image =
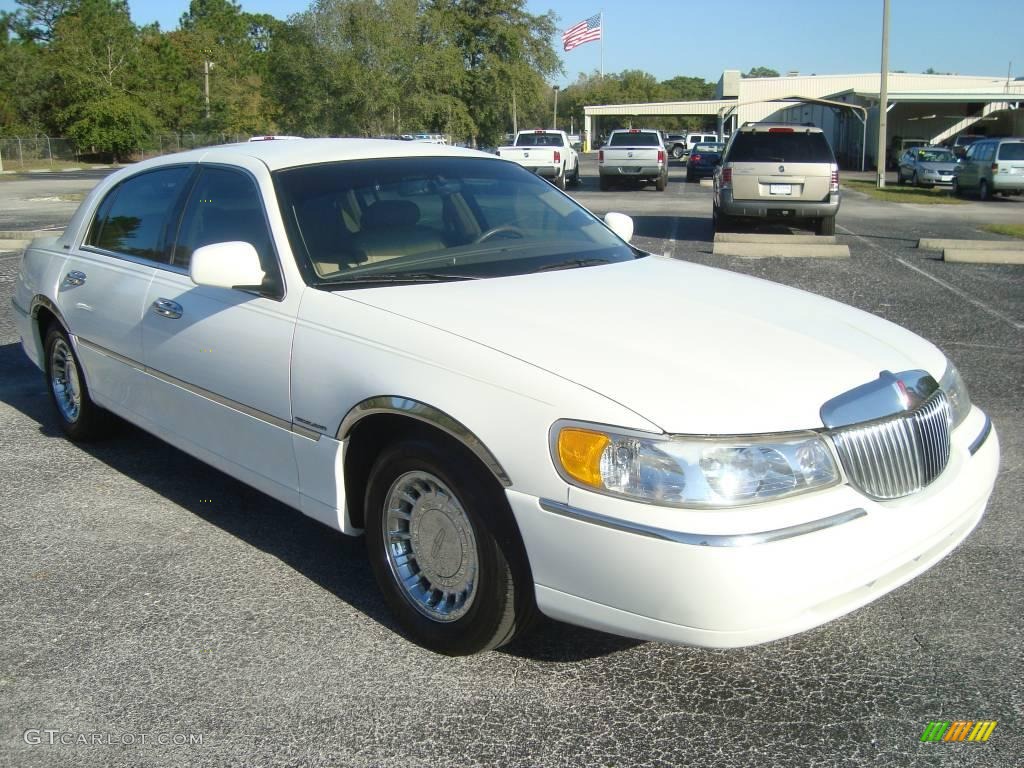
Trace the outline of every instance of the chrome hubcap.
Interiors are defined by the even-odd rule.
[[[479,566],[476,541],[470,521],[456,496],[435,476],[426,472],[416,471],[403,474],[395,480],[387,494],[385,523],[383,531],[384,543],[390,568],[405,598],[423,615],[438,622],[451,622],[460,618],[471,608],[477,589]]]
[[[81,405],[81,387],[78,370],[72,353],[66,342],[62,339],[58,339],[54,345],[51,354],[51,386],[57,406],[62,416],[69,422],[75,422],[79,417]]]

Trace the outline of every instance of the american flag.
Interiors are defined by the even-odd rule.
[[[596,14],[567,29],[563,34],[562,39],[564,51],[569,51],[578,46],[588,42],[600,40],[602,35],[601,14]]]

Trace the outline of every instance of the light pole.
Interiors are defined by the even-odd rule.
[[[552,128],[553,130],[557,129],[557,109],[558,95],[560,88],[558,85],[553,85],[552,87],[554,95],[554,100],[553,123]]]
[[[885,188],[886,182],[887,148],[886,144],[887,134],[888,92],[888,44],[889,22],[889,0],[883,0],[883,16],[880,87],[878,107],[879,113],[876,162],[877,170],[877,188]]]

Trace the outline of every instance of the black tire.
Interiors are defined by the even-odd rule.
[[[564,165],[560,173],[557,177],[555,181],[555,185],[561,190],[565,190],[567,186],[566,170],[565,170]]]
[[[919,179],[916,170],[912,175],[910,181],[911,186],[915,187],[915,188],[919,186]]]
[[[687,172],[686,179],[686,183],[690,183],[694,182],[695,178],[694,174],[688,170]]]
[[[835,216],[829,216],[817,220],[816,225],[816,233],[819,235],[831,236],[835,234],[836,227]]]
[[[369,473],[366,497],[366,545],[371,566],[384,597],[403,630],[414,642],[434,652],[453,656],[473,654],[505,645],[535,617],[534,587],[522,542],[501,488],[467,450],[441,439],[416,438],[403,440],[384,449]],[[392,540],[390,546],[404,550],[399,554],[384,541],[391,498],[412,483],[429,490],[436,480],[432,501],[418,511],[415,503],[409,502],[407,529]],[[470,581],[473,586],[455,590],[447,618],[426,615],[450,607],[439,597],[434,609],[428,605],[437,591],[430,577],[435,566],[450,574],[435,578]],[[416,551],[417,529],[432,545],[418,549],[422,558],[408,558],[404,554]],[[469,579],[463,571],[475,558],[477,578]],[[396,570],[403,568],[411,570],[404,581],[415,586],[406,587]],[[421,600],[411,594],[415,589],[425,594]],[[464,595],[464,604],[459,608],[457,596]],[[437,561],[431,565],[426,551]]]
[[[666,172],[666,174],[658,177],[655,183],[656,191],[662,192],[666,190],[667,186],[668,177]]]
[[[580,171],[578,161],[574,170],[571,182],[574,186],[580,186],[582,182],[581,183]]]
[[[681,159],[685,151],[682,145],[676,144],[672,149],[671,153],[673,158],[678,160]]]
[[[610,188],[610,182],[606,177],[602,176],[599,179],[599,189],[602,191],[608,191]]]
[[[984,201],[988,201],[991,197],[991,192],[987,180],[983,179],[979,182],[978,192],[979,200]]]
[[[961,197],[962,191],[956,176],[954,176],[951,185],[951,194],[955,197]]]
[[[113,415],[93,402],[78,359],[67,333],[59,325],[53,324],[47,330],[44,342],[45,358],[45,376],[50,398],[58,417],[62,431],[73,442],[86,442],[103,438],[109,434],[115,421]]]
[[[733,221],[731,217],[720,212],[717,206],[713,206],[712,219],[713,228],[715,232],[728,232],[732,230],[733,226]]]
[[[898,186],[902,186],[905,182],[902,174],[901,169],[897,168],[896,182]]]

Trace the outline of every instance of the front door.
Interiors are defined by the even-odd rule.
[[[187,441],[189,451],[289,504],[297,500],[298,478],[292,443],[289,379],[290,352],[300,291],[286,298],[278,262],[260,196],[253,178],[240,169],[202,165],[199,176],[188,198],[174,242],[170,267],[157,270],[148,292],[143,323],[143,346],[147,371],[152,378],[153,398],[148,410],[164,432],[172,433],[178,442]],[[256,248],[267,276],[260,292],[195,285],[187,274],[192,252],[200,246],[227,241],[248,241]]]

